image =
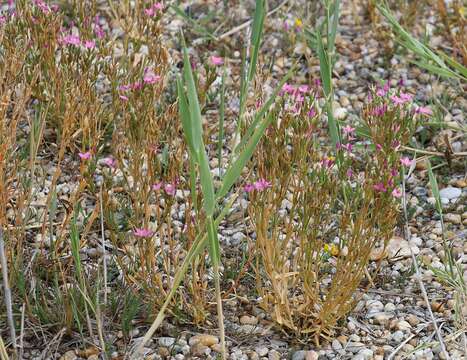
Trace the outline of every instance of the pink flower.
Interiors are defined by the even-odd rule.
[[[309,86],[307,85],[301,85],[300,87],[299,85],[298,91],[301,93],[308,93],[309,89]]]
[[[402,193],[400,189],[398,188],[394,188],[392,192],[392,196],[396,198],[400,198],[402,195]]]
[[[211,64],[214,66],[219,66],[223,64],[223,60],[222,57],[215,56],[211,56],[210,59]]]
[[[433,112],[432,111],[429,107],[418,107],[415,109],[415,113],[425,115],[432,115]]]
[[[128,101],[129,99],[127,96],[123,95],[119,95],[119,98],[124,101]]]
[[[84,47],[88,49],[92,49],[95,48],[96,44],[94,40],[86,40],[83,45],[84,45]]]
[[[385,104],[383,104],[383,105],[375,107],[371,112],[371,114],[375,116],[382,117],[385,113],[387,109],[387,105]]]
[[[383,149],[382,146],[383,145],[377,144],[375,145],[377,150],[380,151]]]
[[[396,168],[392,168],[394,169],[391,169],[390,173],[392,177],[396,177],[398,174],[398,170]]]
[[[401,92],[400,95],[400,97],[403,101],[408,102],[412,100],[413,97],[414,96],[408,93],[405,93]]]
[[[144,83],[149,84],[153,84],[160,80],[161,77],[160,76],[155,74],[151,71],[150,71],[144,75],[143,79]]]
[[[281,92],[282,94],[286,93],[291,94],[293,94],[295,89],[294,88],[293,86],[287,83],[285,83],[282,87]]]
[[[152,7],[149,8],[144,10],[144,12],[147,16],[151,17],[154,16],[155,12],[154,8]]]
[[[311,107],[307,114],[309,117],[314,117],[316,114],[316,112],[314,108],[312,107]]]
[[[162,182],[158,182],[152,185],[152,190],[157,191],[159,191],[161,188],[163,184]]]
[[[145,228],[136,228],[133,233],[135,237],[144,238],[152,237],[154,234],[154,232],[149,229]]]
[[[355,132],[355,128],[354,128],[349,125],[348,125],[343,128],[343,130],[344,134],[348,136],[350,136]]]
[[[91,157],[91,152],[89,151],[84,153],[80,152],[78,153],[78,157],[79,156],[81,160],[89,160]]]
[[[352,152],[353,146],[351,143],[347,143],[347,144],[342,145],[342,149],[343,148],[349,152]]]
[[[389,91],[389,82],[386,82],[383,87],[384,88],[378,88],[377,92],[376,90],[376,95],[380,97],[382,97],[386,95]]]
[[[164,185],[164,190],[167,194],[168,195],[172,196],[175,195],[176,191],[176,188],[174,184],[172,184],[168,183]]]
[[[116,160],[114,158],[110,157],[107,157],[103,159],[103,163],[107,166],[113,169],[114,168],[116,168],[117,164]]]
[[[348,178],[352,178],[353,174],[353,170],[350,168],[349,168],[346,173],[346,174]]]
[[[255,190],[255,188],[253,184],[247,183],[249,184],[244,185],[244,191],[248,193],[253,192],[251,191]]]
[[[71,35],[67,35],[60,39],[60,40],[63,44],[68,45],[79,46],[81,43],[80,37],[78,35],[74,35],[70,34]]]
[[[257,181],[253,184],[255,190],[262,191],[270,187],[271,187],[271,183],[266,180],[262,178],[263,179],[261,179]]]
[[[373,186],[374,190],[378,191],[379,192],[386,192],[386,189],[383,183],[378,183],[374,185]]]
[[[401,164],[404,166],[408,167],[412,165],[413,161],[414,160],[412,160],[407,157],[404,157],[400,159]]]
[[[5,24],[7,20],[6,16],[0,16],[0,25],[1,25]]]
[[[163,9],[163,7],[162,3],[158,2],[154,4],[153,7],[154,9],[159,10],[159,11]]]

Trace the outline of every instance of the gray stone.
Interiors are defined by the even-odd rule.
[[[457,198],[461,195],[462,191],[461,189],[449,186],[441,190],[440,191],[440,197],[443,198],[450,200]]]

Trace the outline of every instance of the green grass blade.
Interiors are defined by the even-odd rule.
[[[443,212],[442,211],[442,207],[441,198],[440,196],[438,184],[435,176],[432,170],[431,163],[428,159],[427,161],[428,165],[428,172],[430,185],[436,202],[436,208],[439,214],[442,216]]]
[[[220,99],[219,118],[219,122],[218,145],[218,167],[221,171],[222,167],[222,150],[224,142],[224,131],[225,109],[225,82],[226,72],[224,67],[221,82]],[[222,175],[219,173],[220,177]]]
[[[156,318],[148,330],[130,358],[137,359],[139,354],[141,354],[145,345],[152,337],[161,324],[164,319],[166,311],[174,297],[180,284],[183,280],[188,269],[195,257],[202,253],[206,246],[208,241],[206,233],[197,235],[192,245],[188,251],[180,267],[177,271],[174,277],[173,283],[159,312]],[[215,220],[214,225],[217,228],[222,220],[223,220],[231,208],[238,196],[235,194],[223,208],[221,212]]]
[[[257,61],[259,52],[265,15],[264,0],[256,0],[256,4],[253,24],[252,29],[252,35],[251,39],[252,47],[251,57],[248,74],[248,84],[252,80],[256,72]]]
[[[335,45],[335,40],[337,32],[337,30],[339,15],[340,0],[336,0],[333,4],[333,7],[331,11],[332,13],[332,23],[329,35],[328,36],[328,42],[327,46],[330,53],[334,53]]]
[[[182,85],[180,78],[177,78],[177,86],[179,111],[181,119],[185,137],[187,143],[189,148],[189,150],[192,156],[196,156],[196,153],[193,142],[193,138],[191,122],[190,113],[188,107],[188,103],[185,92]]]

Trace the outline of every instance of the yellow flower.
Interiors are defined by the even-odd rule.
[[[298,27],[302,27],[303,24],[301,19],[297,18],[295,20],[295,26]]]
[[[340,252],[338,246],[334,244],[328,245],[330,244],[325,244],[324,247],[324,251],[331,254],[333,256],[338,256]]]

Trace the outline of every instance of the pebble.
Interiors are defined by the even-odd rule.
[[[448,222],[455,224],[460,224],[462,220],[460,214],[449,213],[444,215],[444,219],[447,223]]]
[[[75,351],[73,350],[69,350],[71,351],[68,351],[60,357],[60,360],[73,360],[77,359],[77,356]]]
[[[161,337],[159,338],[158,339],[158,344],[163,347],[169,347],[173,346],[175,342],[175,338],[169,337]]]
[[[207,346],[211,346],[215,344],[219,343],[219,339],[217,336],[206,334],[201,334],[193,336],[189,339],[189,345],[192,346],[199,343],[200,344]]]
[[[280,360],[281,358],[281,356],[279,352],[275,350],[271,350],[270,352],[269,350],[268,356],[268,360]]]
[[[454,187],[449,186],[445,188],[440,190],[439,193],[441,198],[444,198],[450,200],[458,198],[461,195],[462,191],[461,189]]]
[[[269,349],[265,346],[260,346],[255,349],[256,353],[261,357],[263,357],[267,355],[269,351]]]
[[[257,318],[253,316],[244,315],[240,317],[240,323],[244,325],[257,325],[258,323],[258,318]]]

